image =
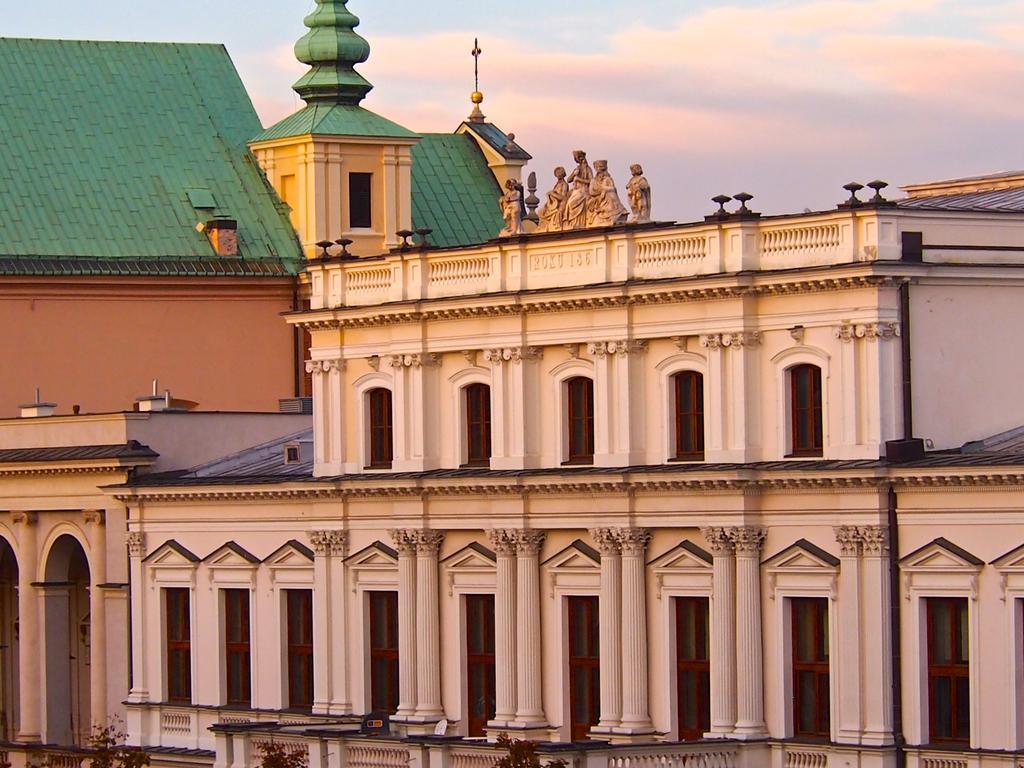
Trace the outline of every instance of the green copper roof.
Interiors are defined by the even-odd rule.
[[[300,270],[301,250],[286,212],[245,145],[260,128],[259,120],[223,46],[12,39],[0,39],[0,131],[4,146],[0,156],[0,274],[288,274]],[[217,257],[207,237],[195,228],[217,214],[238,220],[239,257]],[[216,262],[261,262],[219,269]]]
[[[314,135],[412,139],[417,138],[417,134],[360,106],[348,105],[310,104],[257,135],[252,141],[257,142],[314,134]]]
[[[469,135],[427,134],[412,149],[412,212],[414,228],[431,228],[430,242],[441,247],[477,244],[496,237],[504,225],[498,204],[500,188],[476,142]]]
[[[308,103],[321,102],[358,105],[373,86],[354,70],[354,66],[367,60],[370,53],[369,43],[354,31],[360,20],[346,8],[346,0],[316,0],[317,8],[303,20],[309,30],[295,45],[295,54],[299,61],[312,67],[292,88]]]

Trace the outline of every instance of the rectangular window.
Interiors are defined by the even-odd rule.
[[[392,393],[389,389],[375,388],[368,392],[369,422],[370,460],[368,468],[381,469],[391,468],[393,459]]]
[[[371,199],[372,173],[349,173],[349,222],[350,228],[372,228],[372,212]]]
[[[575,596],[567,598],[568,616],[568,632],[571,737],[575,741],[587,739],[590,729],[598,723],[600,711],[599,620],[598,598],[591,596]]]
[[[288,706],[293,709],[308,710],[312,708],[313,698],[313,636],[312,591],[307,589],[285,589],[286,600],[288,681]]]
[[[823,449],[822,394],[821,369],[813,365],[803,364],[790,368],[791,452],[792,456],[821,456]]]
[[[494,718],[496,701],[495,662],[495,620],[493,595],[466,595],[466,625],[468,708],[468,736],[484,736],[487,722]]]
[[[830,737],[829,630],[828,623],[828,604],[826,598],[792,598],[791,603],[793,714],[795,736],[826,739]]]
[[[676,664],[677,686],[679,740],[697,740],[710,730],[710,676],[708,618],[709,610],[707,598],[695,597],[675,597]]]
[[[226,703],[232,705],[251,706],[251,640],[250,617],[250,591],[246,589],[223,589],[225,619],[224,623],[226,683]]]
[[[371,709],[376,712],[394,713],[398,709],[399,697],[398,605],[398,593],[393,591],[385,592],[369,592],[370,660]]]
[[[927,598],[928,704],[929,708],[930,742],[944,742],[969,743],[970,729],[969,658],[968,628],[968,603],[966,598]]]
[[[675,458],[680,459],[699,460],[704,458],[704,409],[703,378],[701,374],[691,371],[684,371],[673,376],[675,401]]]
[[[584,377],[573,377],[566,382],[568,434],[568,450],[567,463],[586,464],[593,462],[594,446],[594,406],[593,383],[591,379]]]
[[[177,703],[191,703],[191,648],[190,625],[190,597],[188,588],[166,588],[164,592],[165,604],[167,672],[167,701]]]
[[[467,465],[472,466],[488,466],[491,456],[491,414],[490,387],[484,384],[472,384],[465,388],[466,421],[467,431]]]

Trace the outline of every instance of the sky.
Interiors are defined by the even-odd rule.
[[[570,165],[572,149],[586,149],[591,160],[606,158],[622,192],[631,162],[641,163],[652,186],[656,219],[690,221],[714,210],[713,195],[751,192],[753,209],[771,213],[827,209],[844,199],[843,183],[879,179],[896,185],[1024,168],[1024,0],[554,0],[527,2],[488,0],[348,0],[373,51],[360,71],[376,86],[363,105],[418,132],[452,132],[469,112],[473,84],[472,39],[480,37],[483,111],[533,155],[542,198],[555,165]],[[44,4],[2,0],[4,36],[225,43],[265,125],[272,123],[301,106],[290,86],[304,71],[291,51],[314,0],[49,0]]]

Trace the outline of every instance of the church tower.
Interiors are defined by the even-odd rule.
[[[360,19],[347,9],[347,0],[316,0],[316,9],[303,20],[309,31],[295,44],[295,56],[311,69],[292,86],[306,104],[301,110],[270,127],[250,142],[250,147],[274,188],[291,210],[292,221],[308,258],[316,258],[323,252],[314,245],[321,240],[352,239],[351,253],[362,256],[379,254],[400,243],[396,231],[412,229],[412,205],[411,150],[420,137],[413,132],[360,106],[362,100],[373,87],[354,67],[369,58],[370,44],[354,30]]]

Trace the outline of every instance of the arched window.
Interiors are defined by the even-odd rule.
[[[821,368],[808,364],[800,364],[790,369],[791,452],[792,456],[822,456],[823,449]]]
[[[674,395],[674,458],[684,460],[700,460],[704,458],[704,410],[703,375],[693,371],[683,371],[672,376]]]
[[[488,466],[491,458],[491,413],[490,386],[480,383],[476,383],[465,387],[466,447],[466,462],[468,466]]]
[[[393,457],[392,396],[390,389],[376,388],[368,391],[369,431],[369,463],[368,468],[374,469],[391,468]]]
[[[566,382],[568,445],[567,463],[587,464],[593,462],[594,446],[594,406],[593,383],[591,379],[584,377],[573,377]]]

